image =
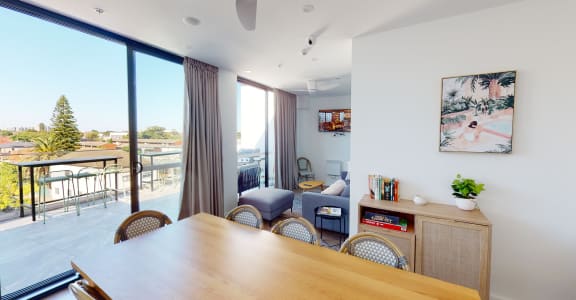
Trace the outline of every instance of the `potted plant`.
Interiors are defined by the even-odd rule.
[[[473,210],[477,205],[475,198],[478,194],[484,190],[484,184],[476,183],[474,179],[464,178],[459,174],[457,174],[456,179],[454,179],[451,185],[454,192],[452,194],[456,202],[457,207],[464,210]]]

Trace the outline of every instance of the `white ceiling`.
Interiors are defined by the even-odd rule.
[[[239,23],[235,10],[235,0],[94,0],[88,1],[28,0],[27,2],[40,6],[152,45],[182,56],[188,56],[235,72],[241,76],[274,87],[306,95],[306,80],[318,80],[318,95],[350,95],[350,78],[352,54],[352,38],[360,35],[402,27],[506,4],[521,0],[353,0],[258,0],[256,30],[252,32],[245,31]],[[309,35],[323,29],[316,44],[306,56],[300,54]],[[201,22],[198,26],[186,25],[182,19],[189,16],[198,18]],[[310,3],[316,8],[311,13],[303,13],[302,6]],[[101,15],[94,11],[95,7],[105,10]]]

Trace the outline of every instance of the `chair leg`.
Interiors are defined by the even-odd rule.
[[[79,185],[76,186],[73,180],[71,180],[72,186],[73,195],[76,208],[77,216],[80,216],[80,192]]]
[[[43,202],[42,200],[43,206],[42,210],[43,216],[43,224],[45,224],[46,218],[46,185],[44,184],[42,185],[43,189]]]
[[[64,182],[63,180],[59,182],[61,182],[62,192],[63,202],[64,208],[64,212],[68,212],[68,201],[64,187]],[[69,189],[69,182],[67,188]],[[68,193],[69,195],[69,191],[68,189]]]

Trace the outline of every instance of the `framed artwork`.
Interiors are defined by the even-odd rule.
[[[442,78],[440,135],[440,143],[439,150],[443,152],[512,153],[513,120],[515,99],[515,91],[516,71],[504,71],[506,72],[490,73]]]

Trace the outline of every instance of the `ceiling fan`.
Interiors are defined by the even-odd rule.
[[[240,22],[246,31],[254,31],[256,27],[257,0],[236,0],[236,12]]]

